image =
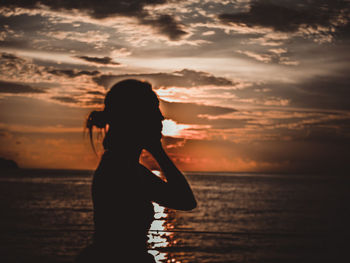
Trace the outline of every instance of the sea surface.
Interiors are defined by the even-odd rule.
[[[350,176],[323,175],[224,173],[193,173],[186,173],[198,202],[198,208],[189,212],[181,212],[167,209],[154,203],[155,218],[149,233],[149,252],[153,254],[158,262],[226,263],[231,262],[239,263],[298,262],[350,262],[350,204]],[[92,171],[42,170],[22,170],[18,171],[2,173],[0,177],[0,263],[22,263],[26,262],[46,263],[73,262],[75,257],[91,240],[93,226],[90,190],[92,175]],[[127,262],[127,255],[121,255],[123,262]]]

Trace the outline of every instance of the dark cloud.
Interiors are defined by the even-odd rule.
[[[237,128],[244,128],[250,125],[250,123],[248,123],[254,119],[250,118],[236,118],[238,119],[232,118],[221,118],[213,119],[203,118],[203,117],[199,115],[200,118],[196,119],[198,120],[196,124],[208,125],[213,129],[219,129],[221,130]]]
[[[105,96],[106,94],[99,91],[89,91],[86,93],[90,95]]]
[[[65,96],[54,96],[52,97],[50,98],[52,99],[60,102],[67,103],[79,103],[79,100],[73,97]]]
[[[2,59],[11,60],[16,60],[20,58],[14,55],[15,54],[7,53],[1,53],[1,57]]]
[[[350,94],[349,84],[350,82],[350,70],[339,70],[332,73],[325,74],[327,73],[305,77],[301,80],[295,79],[295,83],[288,83],[276,81],[272,81],[263,83],[252,83],[252,85],[243,89],[221,90],[235,97],[234,99],[229,98],[226,103],[232,102],[236,105],[244,105],[248,102],[260,105],[273,106],[284,106],[303,109],[315,109],[326,110],[330,112],[338,110],[350,110],[349,98]],[[225,101],[224,97],[221,101]],[[282,103],[284,101],[287,103]]]
[[[85,12],[91,16],[98,19],[106,18],[111,16],[120,15],[124,15],[135,16],[143,11],[144,6],[149,5],[164,4],[167,0],[133,0],[125,1],[127,0],[115,1],[108,1],[101,3],[101,1],[94,0],[78,1],[63,0],[59,1],[51,0],[42,1],[38,0],[29,0],[31,1],[23,0],[13,1],[9,0],[5,0],[1,2],[0,6],[13,8],[17,7],[21,7],[31,9],[36,9],[40,8],[40,5],[44,5],[54,10],[58,11],[69,10],[69,11],[76,10],[80,10]]]
[[[99,97],[97,98],[89,98],[88,100],[84,101],[84,106],[91,106],[102,105],[104,102],[104,98]]]
[[[247,153],[251,158],[259,161],[260,162],[269,162],[284,163],[284,171],[303,173],[330,173],[332,174],[348,172],[349,170],[348,164],[350,160],[349,149],[346,145],[346,141],[336,143],[332,142],[313,141],[311,138],[307,140],[295,141],[287,141],[278,143],[274,142],[258,143],[254,145],[254,149],[251,145],[246,145]]]
[[[110,65],[120,65],[120,63],[116,62],[114,62],[112,58],[105,56],[107,57],[101,57],[103,58],[97,57],[81,56],[77,56],[77,58],[90,62],[97,63],[97,64]]]
[[[349,101],[350,93],[349,85],[350,81],[350,72],[343,72],[339,75],[333,75],[329,76],[325,75],[316,76],[306,81],[299,86],[302,92],[298,97],[293,100],[298,105],[302,106],[306,105],[323,109],[329,109],[350,110],[350,105]]]
[[[100,96],[105,94],[103,94],[97,91],[89,91],[84,94],[93,95],[95,96],[84,96],[83,92],[81,95],[75,96],[52,96],[51,99],[65,104],[71,104],[72,106],[87,107],[95,106],[99,106],[103,105],[104,101],[104,96]]]
[[[233,81],[226,78],[221,77],[217,77],[209,73],[200,71],[196,71],[187,69],[183,69],[183,70],[170,73],[162,73],[140,74],[111,75],[103,75],[93,78],[96,83],[105,87],[108,88],[117,82],[123,79],[132,78],[143,79],[148,81],[156,87],[170,87],[172,86],[189,88],[193,87],[210,85],[217,86],[232,86],[236,84]]]
[[[100,72],[95,70],[95,71],[80,70],[70,69],[51,69],[53,70],[48,70],[47,72],[54,75],[61,76],[66,76],[72,78],[74,78],[83,75],[91,76],[95,76],[99,74],[100,74]]]
[[[305,141],[313,142],[318,143],[326,143],[324,142],[335,144],[346,144],[350,145],[350,117],[349,115],[337,120],[328,119],[330,120],[322,120],[317,123],[308,125],[304,128],[308,132],[301,139]]]
[[[11,53],[1,52],[3,53],[0,53],[1,62],[11,63],[20,62],[24,62],[25,60]]]
[[[241,23],[250,27],[257,26],[261,26],[271,28],[277,31],[286,32],[295,32],[302,26],[307,26],[315,29],[319,26],[323,26],[327,27],[337,22],[341,13],[345,11],[349,11],[348,1],[315,0],[307,1],[262,1],[260,0],[252,2],[249,12],[239,13],[224,13],[219,15],[219,19],[224,23]]]
[[[269,83],[259,86],[259,88],[264,89],[265,88],[270,90],[268,92],[260,93],[254,93],[250,92],[256,88],[258,88],[253,86],[244,90],[238,90],[234,93],[239,97],[244,99],[248,98],[252,98],[252,93],[255,97],[255,99],[261,99],[268,98],[268,96],[274,96],[282,99],[286,99],[290,101],[289,106],[301,108],[308,108],[328,110],[350,110],[349,98],[350,94],[349,84],[350,82],[350,73],[347,69],[346,71],[338,72],[333,74],[311,76],[303,81],[295,84],[277,83]]]
[[[162,15],[155,19],[154,19],[146,17],[142,18],[141,20],[143,24],[150,25],[155,28],[158,32],[169,37],[169,39],[173,41],[180,40],[180,39],[188,34],[185,30],[183,25],[176,21],[175,18],[169,15]]]
[[[33,64],[30,60],[22,58],[10,53],[0,53],[1,54],[0,61],[0,71],[4,77],[5,75],[7,80],[12,79],[28,79],[28,75],[32,76],[37,74],[41,74],[41,70],[36,66],[38,65]],[[21,76],[22,78],[19,77]]]
[[[12,82],[0,81],[0,93],[20,94],[35,93],[46,93],[46,91],[44,89],[36,87],[28,86],[30,85],[16,83]]]
[[[108,1],[102,2],[97,0],[77,1],[64,0],[60,1],[50,0],[45,1],[35,0],[28,1],[24,0],[15,1],[5,0],[0,2],[0,7],[14,8],[21,7],[31,9],[40,9],[40,5],[46,6],[55,11],[73,11],[78,10],[96,19],[101,19],[118,16],[134,17],[142,24],[148,25],[156,29],[160,33],[167,36],[171,40],[178,40],[189,33],[183,30],[183,26],[170,15],[161,15],[154,19],[144,7],[162,4],[166,4],[167,0],[148,0]]]

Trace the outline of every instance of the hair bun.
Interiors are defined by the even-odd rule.
[[[86,123],[86,127],[90,129],[94,126],[95,126],[98,128],[103,128],[105,127],[107,123],[106,114],[104,111],[92,111],[89,116]]]

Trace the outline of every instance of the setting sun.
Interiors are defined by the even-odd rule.
[[[191,127],[191,125],[179,124],[174,121],[170,119],[166,119],[162,121],[163,125],[162,133],[164,136],[168,136],[177,137],[181,136],[182,132],[187,129]]]

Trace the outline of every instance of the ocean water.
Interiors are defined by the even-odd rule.
[[[281,262],[350,262],[349,250],[350,222],[350,177],[333,175],[293,175],[218,173],[186,173],[199,205],[194,211],[184,212],[170,210],[155,204],[155,218],[149,233],[149,252],[153,254],[158,262],[204,263]],[[91,242],[92,228],[92,206],[90,192],[92,171],[26,170],[3,173],[0,178],[0,263],[20,263],[29,262],[44,263],[72,262],[81,249]],[[121,255],[126,263],[128,255]]]

